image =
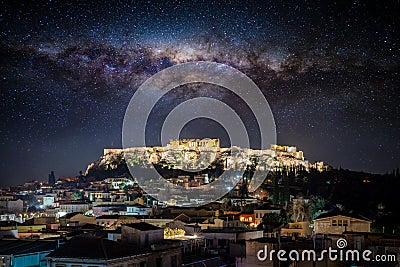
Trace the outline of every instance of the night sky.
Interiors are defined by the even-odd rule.
[[[104,147],[121,147],[121,132],[124,113],[130,99],[139,85],[153,74],[167,67],[178,63],[201,60],[225,63],[247,74],[261,88],[273,111],[277,128],[278,143],[294,145],[305,152],[306,159],[321,160],[337,167],[383,173],[400,166],[400,42],[400,1],[317,1],[300,4],[295,1],[196,1],[155,3],[148,1],[89,3],[85,1],[51,1],[16,2],[0,1],[0,185],[5,186],[35,179],[46,180],[49,172],[54,169],[56,176],[74,176],[102,154]],[[221,88],[195,86],[179,89],[159,106],[160,110],[182,99],[197,96],[212,96],[230,103],[237,101]],[[224,137],[223,131],[209,121],[204,120],[189,124],[183,135],[187,137]],[[246,118],[247,109],[243,109],[240,114]]]

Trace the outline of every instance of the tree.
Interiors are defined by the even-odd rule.
[[[74,192],[71,196],[71,200],[79,200],[83,199],[83,192],[82,192],[76,191],[78,192]]]
[[[311,206],[311,215],[312,219],[314,219],[320,215],[325,213],[328,212],[327,208],[328,204],[328,200],[322,197],[316,196],[315,195],[312,199]]]
[[[275,171],[275,173],[272,174],[273,183],[273,187],[272,200],[274,204],[278,204],[279,202],[280,189],[279,188],[279,180],[278,176]]]
[[[295,222],[310,221],[311,215],[311,207],[310,203],[307,203],[304,199],[300,198],[301,199],[294,199],[294,200],[291,205],[291,209],[290,212],[291,216],[291,220]]]
[[[282,225],[285,221],[283,217],[279,214],[275,213],[268,213],[270,214],[265,214],[262,219],[262,222],[259,224],[257,228],[265,230],[267,232],[272,232],[274,228],[276,228]]]

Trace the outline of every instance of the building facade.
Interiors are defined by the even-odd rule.
[[[352,214],[336,213],[327,213],[321,215],[314,220],[314,232],[317,234],[341,234],[344,232],[370,232],[371,224],[370,220],[359,215]]]

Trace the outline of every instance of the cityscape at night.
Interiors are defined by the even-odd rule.
[[[257,1],[69,1],[49,0],[19,1],[0,1],[0,267],[156,267],[289,266],[293,267],[400,266],[400,203],[397,197],[400,186],[400,1]]]

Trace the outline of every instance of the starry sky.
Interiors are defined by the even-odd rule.
[[[138,86],[158,71],[178,63],[203,60],[224,63],[236,68],[248,75],[260,88],[271,106],[276,122],[278,143],[296,145],[310,161],[321,160],[334,166],[377,173],[383,173],[400,166],[400,77],[400,42],[400,1],[260,1],[143,1],[102,1],[50,1],[0,1],[0,185],[5,186],[35,179],[46,180],[49,172],[54,170],[57,177],[75,175],[100,156],[104,147],[121,147],[121,130],[125,109]],[[195,96],[211,96],[233,104],[252,130],[251,116],[244,106],[236,103],[241,102],[224,89],[211,86],[190,86],[176,90],[159,103],[160,114],[172,105]],[[186,137],[227,137],[219,125],[206,119],[187,124],[182,135]],[[154,117],[154,124],[162,120],[162,115]]]

